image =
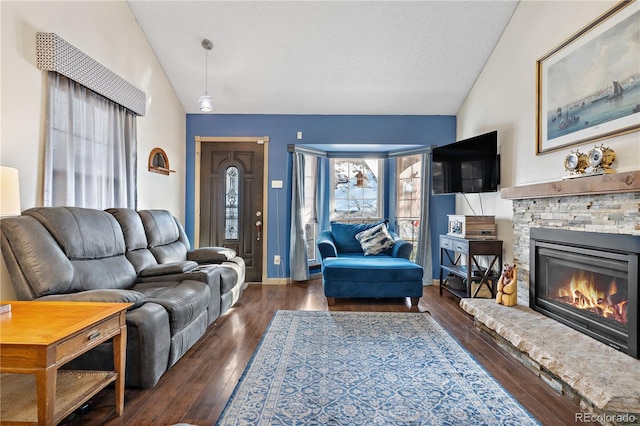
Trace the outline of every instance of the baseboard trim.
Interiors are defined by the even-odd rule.
[[[286,278],[264,278],[261,284],[266,285],[284,285],[292,283],[289,277],[284,277]]]
[[[272,285],[285,285],[293,283],[290,277],[284,277],[280,278],[280,277],[273,278],[263,276],[262,282],[255,284]],[[309,274],[309,280],[314,279],[321,278],[323,273],[318,272],[316,273]]]

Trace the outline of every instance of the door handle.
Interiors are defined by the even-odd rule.
[[[262,222],[259,219],[255,224],[257,232],[257,241],[260,241],[261,237]]]

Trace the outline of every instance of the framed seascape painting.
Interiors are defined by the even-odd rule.
[[[623,1],[614,7],[537,61],[537,144],[536,155],[560,148],[640,130],[640,1]]]

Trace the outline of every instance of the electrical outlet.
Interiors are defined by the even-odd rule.
[[[280,255],[275,255],[274,258],[274,264],[276,265],[280,265],[281,260]]]

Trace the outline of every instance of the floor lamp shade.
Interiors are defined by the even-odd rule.
[[[18,170],[14,168],[0,166],[0,217],[20,216],[21,215]]]

